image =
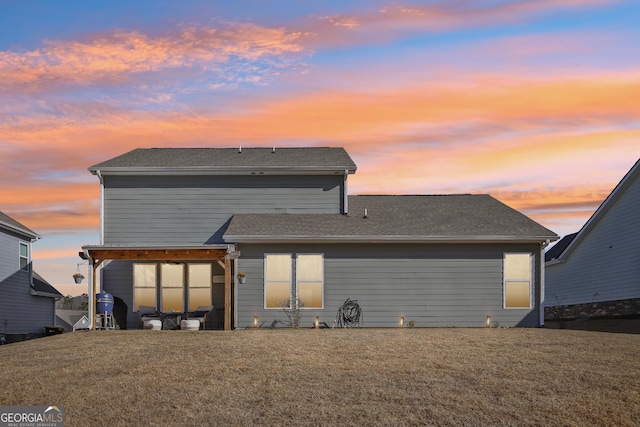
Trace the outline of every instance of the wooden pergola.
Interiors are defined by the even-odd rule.
[[[124,248],[101,246],[85,246],[80,254],[83,259],[87,259],[91,267],[89,306],[89,314],[92,318],[92,330],[95,330],[95,311],[97,283],[96,269],[105,261],[110,260],[173,262],[178,261],[215,261],[224,268],[224,330],[231,330],[231,259],[238,255],[232,249],[233,245],[222,247],[169,247],[165,248],[149,247]]]

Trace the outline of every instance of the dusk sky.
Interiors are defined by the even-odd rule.
[[[349,179],[350,194],[421,194],[488,193],[563,236],[579,229],[640,156],[640,1],[601,0],[266,1],[34,1],[0,0],[0,210],[43,236],[33,247],[34,268],[65,295],[87,293],[86,283],[71,285],[82,244],[99,244],[99,182],[86,168],[138,147],[339,146],[346,148],[359,168]]]

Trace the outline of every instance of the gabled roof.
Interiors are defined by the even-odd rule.
[[[0,227],[23,235],[35,239],[41,237],[36,233],[12,218],[0,211]]]
[[[355,173],[356,165],[343,148],[329,147],[306,147],[304,148],[154,148],[145,149],[139,148],[114,158],[90,167],[89,171],[96,174],[136,173],[140,174],[159,173],[243,173],[260,172],[285,173],[289,171],[316,173]]]
[[[622,195],[636,180],[640,178],[640,158],[616,186],[594,213],[569,243],[564,247],[562,251],[552,258],[545,257],[545,262],[560,262],[567,258],[571,253],[606,214]]]
[[[565,236],[552,247],[545,253],[545,262],[548,262],[559,257],[559,256],[574,239],[578,233],[577,232]]]
[[[50,284],[41,276],[37,272],[33,271],[33,279],[31,287],[32,291],[31,290],[32,295],[44,296],[54,298],[59,298],[63,296],[59,291]]]
[[[524,215],[488,195],[367,195],[349,197],[349,215],[333,214],[238,214],[234,215],[224,236],[225,240],[232,242],[285,241],[310,241],[363,242],[386,241],[427,242],[472,242],[505,241],[536,242],[558,239],[557,235]]]

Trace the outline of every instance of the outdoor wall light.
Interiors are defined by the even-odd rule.
[[[404,316],[401,316],[400,319],[400,325],[399,323],[400,328],[403,328],[404,326]]]
[[[487,316],[486,319],[485,326],[486,328],[490,328],[491,326],[491,316]]]

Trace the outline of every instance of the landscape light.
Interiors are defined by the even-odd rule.
[[[401,316],[400,319],[400,328],[403,328],[404,326],[404,316]]]
[[[491,326],[491,317],[489,316],[487,316],[486,319],[485,327],[490,328]]]

